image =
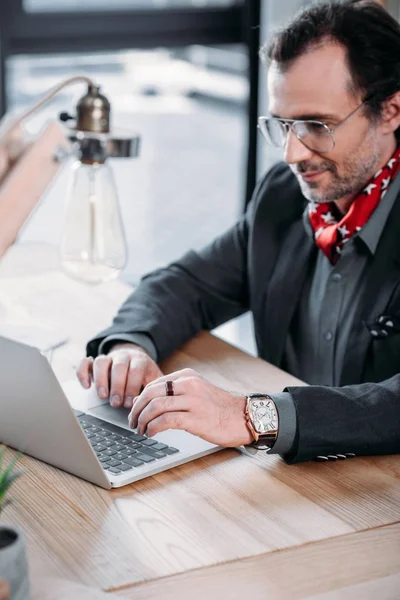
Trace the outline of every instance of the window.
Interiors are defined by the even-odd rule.
[[[243,202],[247,137],[247,49],[238,44],[214,47],[190,46],[178,49],[138,50],[88,54],[76,53],[53,55],[11,57],[7,62],[8,104],[11,109],[21,110],[62,79],[82,72],[99,82],[111,102],[115,126],[140,133],[142,139],[140,158],[112,161],[129,248],[129,262],[124,275],[126,280],[136,282],[145,273],[177,258],[189,249],[201,247],[234,223],[241,211]],[[69,173],[64,169],[20,235],[20,241],[39,241],[57,245],[61,233]],[[66,110],[72,112],[77,100],[86,91],[83,85],[65,90],[54,102],[29,122],[29,129],[34,133],[49,119]]]
[[[223,7],[230,6],[235,4],[235,0],[112,0],[87,0],[83,3],[79,0],[57,0],[56,4],[53,0],[24,0],[23,6],[25,11],[30,12],[69,12],[108,11],[144,9],[165,9],[186,7]]]

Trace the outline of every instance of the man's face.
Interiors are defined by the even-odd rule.
[[[308,200],[316,202],[347,201],[353,197],[363,188],[378,169],[385,150],[384,145],[385,140],[380,132],[379,123],[373,124],[368,120],[362,107],[334,133],[335,146],[332,151],[322,154],[309,150],[290,132],[287,138],[284,150],[284,158],[298,179],[303,194]],[[348,90],[351,78],[346,62],[345,50],[341,46],[327,42],[323,46],[315,48],[298,58],[287,70],[282,71],[274,61],[269,69],[268,82],[271,115],[282,118],[293,119],[309,119],[321,121],[333,129],[362,102],[361,94],[357,97]]]

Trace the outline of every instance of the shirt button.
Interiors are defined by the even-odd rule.
[[[327,341],[331,341],[333,338],[333,333],[330,331],[326,331],[324,335],[324,339]]]
[[[334,273],[331,278],[332,280],[333,281],[338,282],[342,280],[342,275],[339,273]]]

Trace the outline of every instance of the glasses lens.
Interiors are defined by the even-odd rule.
[[[279,121],[273,118],[266,119],[259,119],[259,127],[265,138],[269,144],[279,148],[283,148],[285,143],[287,133],[285,125]]]
[[[334,140],[327,126],[321,122],[315,121],[298,121],[293,124],[293,129],[296,136],[305,146],[312,150],[319,152],[328,152],[332,150],[334,146]]]

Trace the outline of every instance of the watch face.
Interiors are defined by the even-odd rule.
[[[250,406],[253,424],[256,431],[261,434],[271,431],[277,430],[278,426],[278,419],[275,407],[273,403],[270,399],[267,398],[263,399],[251,399]]]

